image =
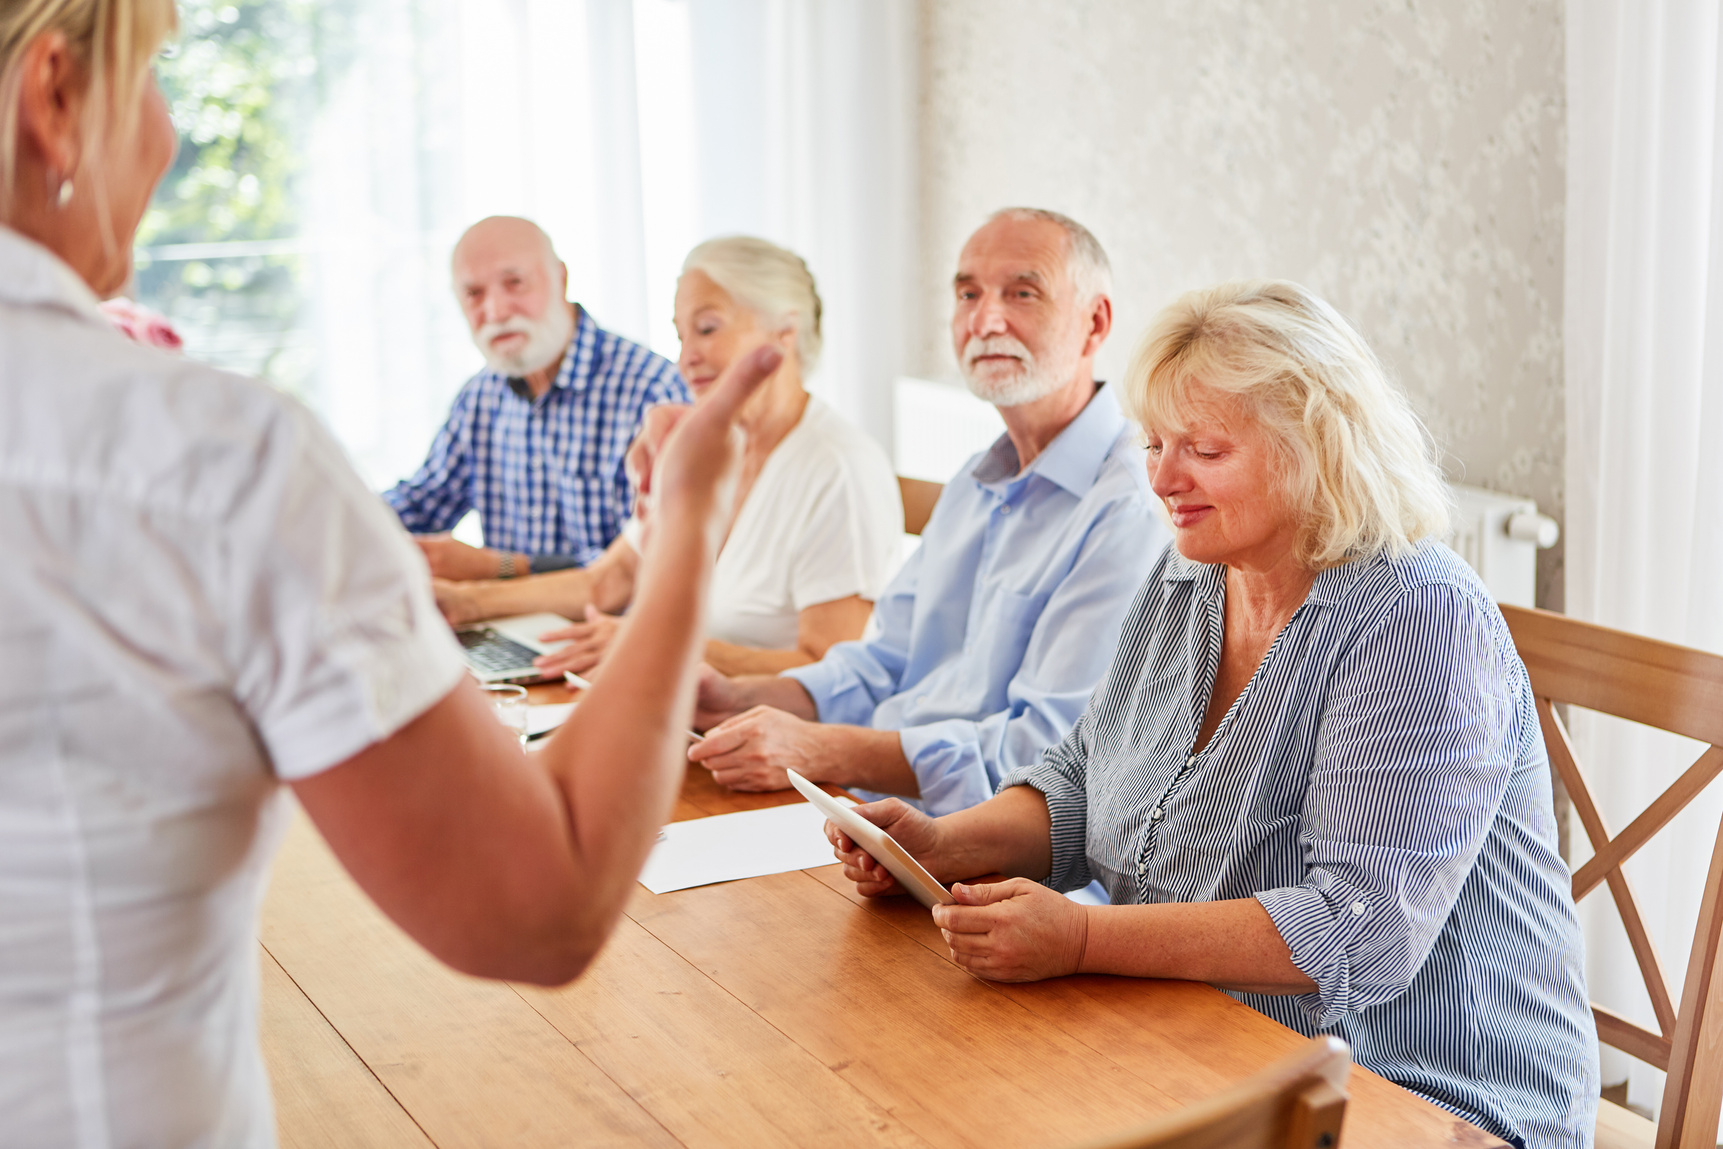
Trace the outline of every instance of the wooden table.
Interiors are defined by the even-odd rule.
[[[855,896],[834,866],[658,895],[640,887],[615,935],[591,969],[572,986],[551,990],[471,979],[442,967],[384,918],[357,889],[301,814],[279,855],[263,918],[263,1044],[274,1086],[282,1146],[891,1146],[1055,1146],[1126,1127],[1215,1093],[1299,1045],[1302,1037],[1207,986],[1084,975],[1016,987],[980,981],[953,966],[927,912],[907,898],[868,902]],[[1344,1144],[1348,1147],[1495,1146],[1502,1143],[1376,1075],[1355,1069]],[[691,770],[675,815],[680,819],[798,801],[793,792],[746,796],[722,790],[699,768]]]

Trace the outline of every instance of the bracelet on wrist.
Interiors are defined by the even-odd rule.
[[[502,579],[511,579],[523,572],[517,571],[514,553],[505,551],[500,554],[497,578]]]

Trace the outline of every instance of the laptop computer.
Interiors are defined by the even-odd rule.
[[[563,643],[546,644],[539,641],[538,636],[552,630],[572,625],[568,619],[552,613],[536,613],[481,621],[457,627],[455,633],[462,646],[469,670],[480,681],[486,683],[520,683],[538,681],[547,677],[532,664],[534,658],[567,644]]]

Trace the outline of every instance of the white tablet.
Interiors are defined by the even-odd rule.
[[[936,904],[956,904],[956,899],[886,832],[853,812],[793,770],[786,770],[793,786],[858,845],[884,866],[910,894],[923,905],[930,907]]]

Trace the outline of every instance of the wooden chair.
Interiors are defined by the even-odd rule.
[[[1529,674],[1548,752],[1595,852],[1572,876],[1575,901],[1606,883],[1619,911],[1650,998],[1658,1029],[1645,1028],[1593,1003],[1600,1040],[1668,1072],[1657,1125],[1608,1102],[1601,1103],[1596,1137],[1599,1149],[1654,1145],[1659,1149],[1713,1149],[1723,1097],[1723,1014],[1716,1005],[1723,988],[1720,965],[1723,918],[1718,899],[1723,885],[1723,826],[1714,848],[1678,1010],[1621,865],[1723,771],[1723,657],[1596,626],[1544,611],[1505,606],[1501,608]],[[1612,835],[1591,794],[1556,704],[1564,704],[1630,720],[1710,744],[1700,758],[1619,833]]]
[[[1318,1037],[1303,1045],[1298,1051],[1227,1091],[1205,1101],[1121,1135],[1090,1143],[1084,1149],[1333,1149],[1338,1146],[1348,1098],[1345,1089],[1351,1065],[1348,1046],[1335,1037]]]
[[[943,484],[899,476],[898,481],[904,509],[904,529],[906,533],[920,536],[943,489]]]

